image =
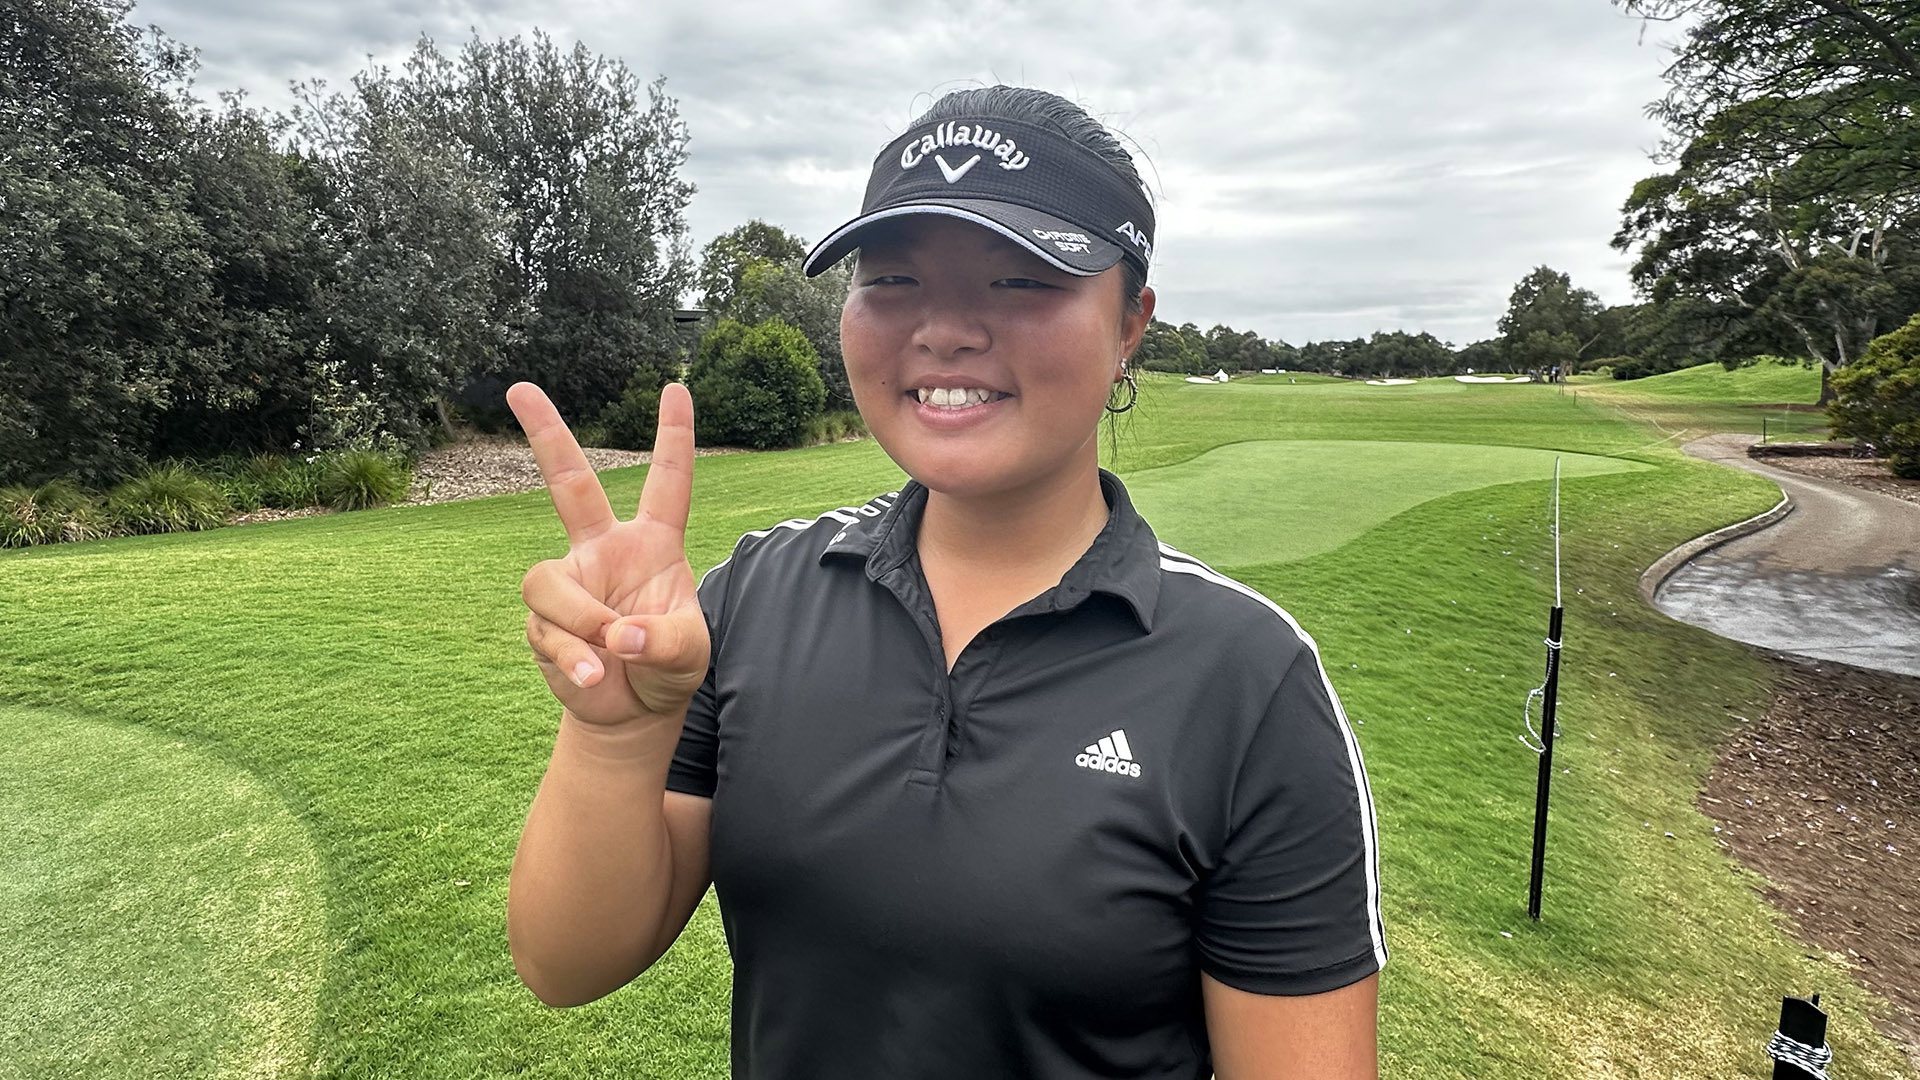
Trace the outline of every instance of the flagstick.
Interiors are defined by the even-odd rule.
[[[1546,839],[1546,829],[1555,735],[1555,715],[1563,615],[1560,575],[1560,462],[1556,456],[1553,493],[1554,526],[1555,601],[1550,613],[1550,625],[1546,641],[1547,653],[1540,754],[1528,906],[1529,916],[1536,921],[1540,919],[1542,880]]]

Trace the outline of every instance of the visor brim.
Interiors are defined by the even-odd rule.
[[[873,225],[899,217],[918,214],[932,214],[958,218],[989,229],[1018,244],[1064,272],[1080,276],[1095,276],[1121,261],[1126,251],[1083,227],[1023,205],[992,200],[956,199],[924,200],[876,209],[853,219],[833,231],[813,248],[803,263],[802,271],[807,277],[818,276],[860,246],[861,235]]]

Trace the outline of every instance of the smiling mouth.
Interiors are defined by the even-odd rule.
[[[902,393],[910,401],[930,409],[961,411],[995,403],[1013,397],[1008,393],[997,391],[969,391],[965,393],[950,393],[938,394],[930,390],[910,390]]]

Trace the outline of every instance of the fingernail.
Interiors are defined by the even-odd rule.
[[[592,676],[596,669],[594,664],[589,661],[583,660],[575,665],[572,678],[574,682],[584,688],[588,679]]]
[[[645,639],[645,629],[637,626],[625,626],[615,628],[615,649],[622,653],[636,655],[642,652]]]

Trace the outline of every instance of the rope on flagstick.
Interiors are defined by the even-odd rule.
[[[1555,593],[1555,608],[1562,607],[1560,532],[1560,458],[1556,456],[1552,499],[1553,521]],[[1537,755],[1546,753],[1544,736],[1531,724],[1531,708],[1535,699],[1544,697],[1546,684],[1544,677],[1542,684],[1530,690],[1523,704],[1523,723],[1532,740],[1523,735],[1515,737]],[[1549,651],[1548,674],[1557,668],[1561,642],[1550,637],[1542,639]]]
[[[1830,1046],[1825,1044],[1815,1047],[1791,1038],[1776,1029],[1765,1048],[1768,1056],[1778,1062],[1784,1062],[1802,1070],[1815,1080],[1829,1080],[1826,1068],[1831,1064],[1833,1056]]]
[[[1544,683],[1540,686],[1530,689],[1523,705],[1523,723],[1533,739],[1529,741],[1526,736],[1515,736],[1525,745],[1537,755],[1545,753],[1544,736],[1531,724],[1531,707],[1536,698],[1544,697],[1545,688]],[[1548,638],[1542,638],[1552,654],[1557,654],[1561,647],[1561,642]],[[1556,732],[1556,738],[1560,737],[1560,733]]]

